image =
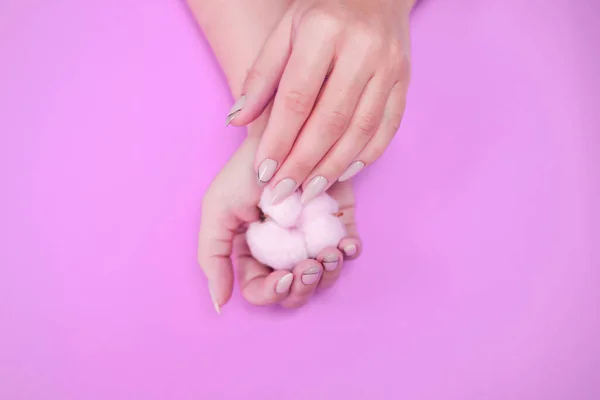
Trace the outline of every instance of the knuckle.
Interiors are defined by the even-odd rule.
[[[390,113],[389,121],[391,134],[393,135],[397,132],[400,127],[403,118],[404,112],[404,106],[403,104],[399,106],[394,108]]]
[[[289,165],[290,171],[295,175],[300,175],[304,176],[309,174],[309,172],[313,170],[314,164],[311,160],[305,157],[300,157],[291,161]]]
[[[251,68],[247,73],[246,80],[246,84],[251,84],[255,82],[257,82],[261,80],[263,76],[261,72],[257,69],[255,68]]]
[[[333,158],[333,157],[326,161],[326,167],[325,164],[323,169],[326,169],[326,171],[331,171],[330,175],[334,176],[341,175],[348,167],[348,162],[342,162],[342,160],[337,157]]]
[[[347,127],[349,122],[349,118],[347,114],[343,112],[339,111],[333,111],[324,116],[325,134],[334,139],[339,138],[345,131]]]
[[[378,127],[380,121],[374,113],[366,113],[360,116],[359,116],[358,120],[356,124],[356,129],[358,133],[362,136],[371,137],[374,135],[375,131]]]
[[[353,29],[352,41],[356,47],[362,49],[366,50],[370,52],[375,52],[379,50],[382,46],[383,40],[381,32],[377,28],[373,28],[370,24],[359,22]]]
[[[283,94],[284,107],[289,111],[299,115],[307,115],[310,111],[312,107],[312,103],[309,96],[305,92],[297,90],[291,90]]]
[[[411,64],[409,55],[402,47],[400,43],[397,42],[392,45],[390,52],[390,60],[394,74],[398,79],[404,81],[409,79],[410,75],[411,68]]]
[[[269,137],[266,148],[270,158],[275,160],[279,162],[283,158],[288,154],[293,143],[294,137],[285,133],[280,135],[273,135]]]
[[[341,18],[334,12],[330,11],[326,9],[315,9],[306,14],[307,19],[312,27],[322,33],[323,35],[328,36],[334,35],[342,31],[343,27],[343,22]]]

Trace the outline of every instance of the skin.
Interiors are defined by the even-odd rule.
[[[229,116],[232,124],[239,126],[246,125],[260,116],[265,108],[272,102],[273,108],[257,150],[254,168],[260,180],[271,184],[277,193],[274,202],[282,200],[298,187],[303,186],[305,201],[328,189],[335,181],[348,179],[348,166],[359,161],[362,166],[369,165],[381,155],[396,133],[403,115],[410,73],[409,15],[415,0],[295,0],[288,3],[279,21],[275,23],[258,56],[246,76],[241,92],[244,100],[243,104],[236,102]]]
[[[271,114],[269,105],[263,112],[248,128],[248,137],[214,180],[203,199],[198,249],[198,261],[208,279],[211,297],[217,311],[230,299],[234,282],[233,265],[237,268],[238,283],[245,299],[255,305],[280,304],[285,307],[293,308],[301,306],[307,302],[316,289],[329,287],[338,279],[343,269],[344,259],[352,259],[359,256],[362,245],[357,233],[354,218],[354,195],[350,181],[333,185],[328,193],[339,202],[348,234],[339,244],[337,248],[324,249],[315,260],[305,260],[293,268],[291,281],[287,271],[275,271],[255,260],[250,254],[245,238],[245,225],[259,219],[258,203],[262,189],[256,182],[253,166],[264,130]],[[229,2],[225,10],[221,2],[205,0],[190,0],[190,8],[201,26],[227,78],[233,95],[240,94],[246,73],[256,58],[264,42],[285,11],[288,3],[278,0],[237,0]],[[317,278],[308,281],[306,272],[316,272]],[[243,37],[246,42],[242,49],[239,44],[238,37]],[[331,259],[337,259],[337,264],[324,262]]]

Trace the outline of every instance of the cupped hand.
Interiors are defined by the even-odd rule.
[[[231,110],[227,122],[238,126],[246,124],[256,119],[274,96],[273,109],[257,151],[254,167],[260,181],[269,182],[275,188],[274,203],[285,198],[301,185],[304,189],[303,200],[307,201],[326,190],[336,181],[346,181],[381,155],[396,133],[403,115],[410,72],[409,16],[414,0],[297,0],[291,2],[287,12],[269,38],[248,74],[241,96]]]
[[[228,301],[232,293],[234,280],[233,263],[237,268],[237,278],[244,298],[251,303],[258,305],[280,304],[285,307],[298,307],[306,303],[317,288],[331,286],[339,277],[343,267],[344,258],[353,259],[359,255],[361,247],[354,222],[354,195],[350,181],[334,185],[329,192],[338,202],[343,213],[342,220],[346,225],[348,236],[340,241],[337,248],[328,248],[321,251],[315,260],[306,260],[301,262],[291,271],[273,270],[252,257],[245,239],[245,228],[247,224],[259,220],[259,211],[257,207],[262,189],[256,183],[256,178],[252,171],[252,166],[258,143],[258,137],[250,135],[215,179],[203,199],[198,251],[198,261],[208,279],[211,298],[217,311]]]

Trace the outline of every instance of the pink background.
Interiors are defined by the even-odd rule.
[[[0,0],[0,399],[85,399],[461,399],[600,399],[599,146],[599,3],[595,0],[425,1],[413,16],[414,76],[405,123],[387,155],[358,179],[359,222],[365,245],[363,258],[349,265],[337,286],[295,313],[247,306],[237,293],[219,318],[213,311],[195,255],[200,200],[209,183],[243,137],[243,131],[222,127],[231,100],[210,52],[182,3],[177,1],[139,0]]]

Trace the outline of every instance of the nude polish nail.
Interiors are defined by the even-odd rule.
[[[266,183],[272,178],[275,173],[277,169],[277,162],[271,159],[265,159],[260,163],[258,171],[258,181],[261,183]]]
[[[325,255],[323,258],[323,265],[327,271],[332,271],[336,269],[338,265],[338,259],[336,255]]]
[[[352,163],[351,163],[347,169],[345,171],[340,177],[337,181],[343,182],[351,178],[359,172],[365,166],[364,162],[360,161],[356,161]]]
[[[285,178],[276,185],[274,189],[274,194],[272,198],[272,204],[276,204],[281,201],[288,197],[295,189],[297,185],[295,181],[289,178]]]
[[[316,283],[320,277],[320,272],[322,270],[318,267],[311,267],[303,273],[301,280],[306,285],[310,285]]]
[[[288,273],[288,274],[281,278],[279,280],[276,285],[275,289],[276,293],[281,294],[288,292],[292,284],[293,280],[293,275],[292,273]]]
[[[232,107],[229,112],[227,116],[226,122],[226,126],[228,126],[231,122],[239,113],[243,108],[245,104],[246,100],[246,96],[242,95],[237,99]]]
[[[356,245],[349,245],[345,247],[344,248],[344,252],[346,256],[350,257],[356,254],[357,250],[357,249]]]
[[[326,178],[322,176],[316,176],[308,183],[304,190],[302,194],[301,201],[304,204],[321,194],[324,191],[328,184],[328,182]]]
[[[215,294],[213,288],[212,284],[209,281],[209,293],[214,307],[217,314],[220,314],[221,312],[220,306],[217,299]]]

